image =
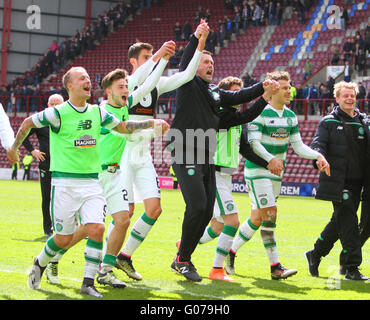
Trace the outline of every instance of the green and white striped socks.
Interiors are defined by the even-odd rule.
[[[115,222],[114,224],[114,220],[112,220],[107,229],[105,241],[103,248],[102,255],[104,257],[106,253],[107,249],[108,240],[111,233],[114,228]]]
[[[58,252],[63,249],[59,247],[55,244],[53,237],[50,237],[47,241],[44,247],[41,252],[38,256],[37,258],[40,266],[42,267],[46,267],[46,266],[58,253]]]
[[[238,234],[235,238],[232,245],[231,250],[235,253],[248,241],[252,238],[256,231],[258,230],[259,226],[255,226],[248,218],[248,220],[244,222],[241,226]]]
[[[271,266],[279,263],[278,254],[276,245],[275,234],[276,223],[275,223],[271,221],[262,221],[261,230],[261,236],[263,244],[266,250],[267,255]]]
[[[142,216],[136,221],[132,228],[130,235],[127,240],[121,253],[127,257],[131,257],[135,250],[139,247],[146,237],[148,233],[149,233],[156,221],[155,219],[152,219],[146,215],[145,211]]]
[[[116,256],[109,254],[106,253],[104,256],[103,260],[101,264],[101,273],[105,274],[105,273],[109,272],[115,267],[116,263]]]
[[[58,263],[62,258],[64,254],[69,250],[66,249],[61,249],[54,257],[50,262],[54,263]]]
[[[84,278],[87,278],[94,279],[99,269],[99,266],[101,259],[103,244],[102,242],[98,242],[88,238],[84,252],[85,258]]]
[[[199,239],[199,244],[204,244],[211,241],[219,236],[218,234],[214,232],[211,226],[208,226],[205,230],[200,240]]]
[[[224,227],[217,242],[217,247],[213,265],[214,268],[222,268],[224,264],[225,259],[228,254],[233,243],[233,240],[235,235],[237,231],[237,228],[233,226],[229,225],[224,225]]]

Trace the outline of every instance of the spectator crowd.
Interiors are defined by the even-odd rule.
[[[7,85],[0,86],[0,101],[8,112],[37,112],[41,106],[47,105],[44,97],[55,93],[59,93],[66,97],[67,93],[63,87],[41,87],[40,84],[49,76],[64,68],[77,57],[83,55],[86,50],[92,50],[101,43],[102,39],[117,31],[118,27],[124,25],[130,15],[134,15],[144,8],[162,4],[160,0],[131,0],[130,4],[120,1],[117,5],[111,5],[108,10],[91,22],[91,24],[76,32],[71,38],[66,37],[59,43],[55,39],[47,51],[33,67]],[[241,32],[250,32],[250,28],[263,25],[278,25],[282,23],[283,10],[288,6],[292,8],[300,23],[306,23],[306,15],[313,3],[306,0],[224,0],[224,17],[212,26],[207,40],[205,49],[215,54],[215,46],[224,47],[224,40],[231,40],[231,35]],[[369,24],[363,35],[357,30],[355,37],[348,38],[341,49],[334,45],[330,48],[331,64],[345,64],[345,80],[350,81],[354,69],[358,71],[359,75],[366,75],[366,58],[370,53],[370,27]],[[197,23],[202,19],[209,21],[212,16],[212,8],[204,8],[200,5],[193,18],[187,21],[182,25],[178,21],[173,28],[175,42],[188,41],[193,31],[192,24]],[[297,98],[305,99],[308,97],[320,99],[326,97],[331,91],[331,86],[326,83],[315,86],[315,90],[308,88],[297,88]],[[185,46],[179,45],[169,63],[170,67],[177,68]],[[344,7],[341,7],[341,25],[345,29],[349,22],[348,12],[346,8],[346,0]],[[307,60],[304,69],[303,81],[307,79],[312,75],[313,69],[312,61]],[[249,86],[257,82],[253,75],[246,74],[243,78],[244,86]],[[96,92],[97,101],[103,99],[104,93]],[[311,106],[310,112],[315,113],[315,106]],[[97,83],[100,83],[101,79],[96,78]]]
[[[92,50],[101,43],[102,39],[108,37],[111,32],[117,31],[118,27],[125,24],[128,17],[135,14],[144,7],[149,7],[153,4],[160,5],[161,0],[131,0],[130,4],[123,1],[114,6],[113,5],[89,25],[80,30],[76,30],[76,33],[70,38],[66,37],[59,43],[55,39],[47,51],[31,69],[7,84],[0,86],[0,100],[7,112],[35,112],[39,110],[40,106],[46,106],[46,101],[44,97],[54,93],[59,93],[66,97],[67,95],[64,88],[58,87],[56,88],[52,87],[41,89],[40,85],[49,75],[58,73],[60,69],[64,68],[77,57],[83,55],[86,50]]]

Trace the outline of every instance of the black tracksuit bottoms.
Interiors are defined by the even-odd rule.
[[[365,189],[362,195],[362,200],[361,215],[359,227],[360,227],[360,236],[361,246],[363,246],[370,236],[370,188],[365,188]]]
[[[183,164],[178,164],[174,163],[173,168],[179,183],[184,200],[186,205],[182,227],[181,245],[178,252],[180,261],[190,261],[191,256],[204,232],[213,215],[214,206],[216,194],[215,165],[211,164],[197,164],[193,165]]]
[[[47,170],[44,170],[40,169],[40,182],[42,198],[42,204],[43,222],[43,226],[44,234],[50,234],[52,231],[52,225],[50,211],[51,189],[51,172]]]
[[[348,269],[358,267],[362,261],[362,256],[360,235],[358,221],[357,212],[360,202],[361,192],[362,186],[353,185],[349,186],[347,185],[343,191],[343,202],[333,202],[334,211],[331,219],[321,234],[320,238],[316,242],[314,246],[314,254],[320,257],[327,255],[333,247],[336,241],[340,239],[343,250],[340,256],[340,264]]]

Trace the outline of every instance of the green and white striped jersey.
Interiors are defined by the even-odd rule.
[[[278,159],[283,160],[285,168],[285,161],[289,143],[302,142],[298,127],[298,120],[294,112],[284,106],[283,110],[276,110],[271,105],[267,105],[260,115],[252,122],[248,124],[248,139],[251,144],[254,151],[268,162],[275,157]],[[268,170],[255,164],[250,161],[246,160],[244,174],[246,179],[250,179],[267,178],[280,181],[282,181],[283,171],[279,177],[273,174]]]

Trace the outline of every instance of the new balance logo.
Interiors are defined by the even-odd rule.
[[[185,267],[180,267],[179,270],[182,274],[187,273],[189,271],[187,267],[183,266]]]
[[[79,124],[78,125],[77,130],[87,130],[91,129],[92,125],[92,120],[80,120]]]

